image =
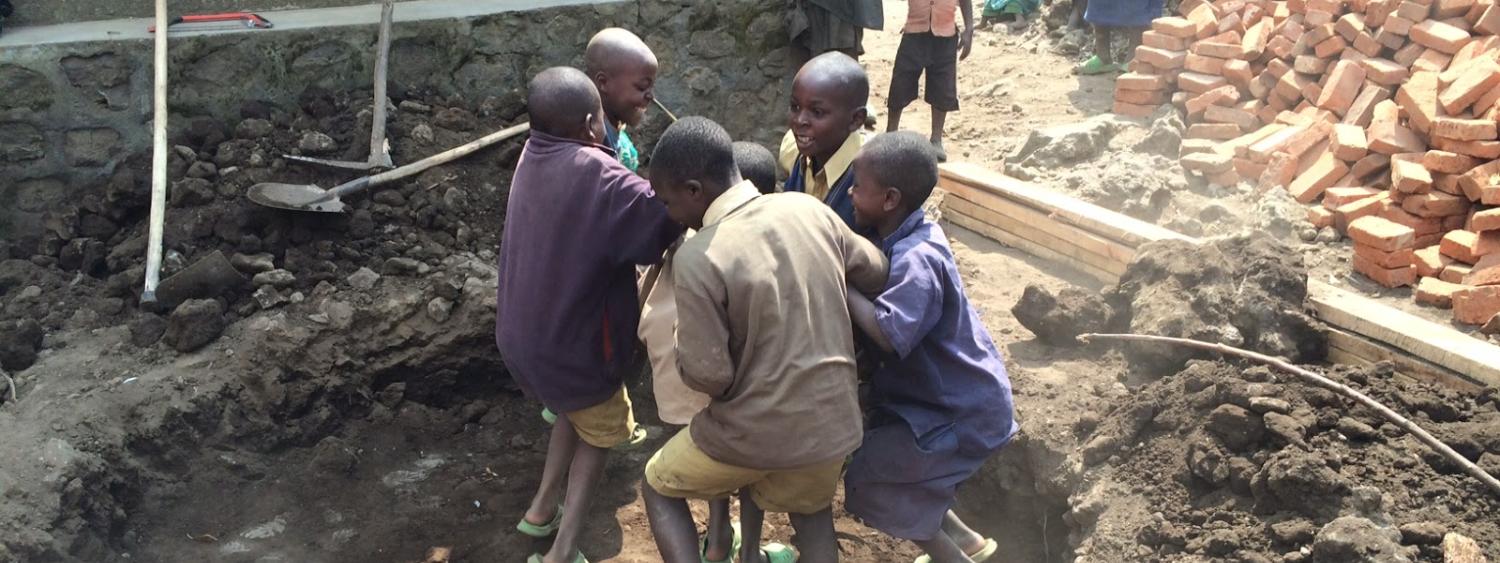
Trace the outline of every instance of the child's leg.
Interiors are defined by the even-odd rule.
[[[1111,34],[1112,28],[1105,26],[1099,26],[1095,25],[1095,55],[1106,65],[1110,65],[1114,63],[1114,59]]]
[[[932,109],[932,120],[930,140],[933,144],[941,146],[944,135],[944,131],[947,112],[942,110]]]
[[[1081,28],[1083,24],[1083,18],[1087,8],[1088,0],[1075,0],[1073,4],[1073,10],[1069,20],[1068,27],[1075,29]]]
[[[836,563],[838,559],[838,545],[830,506],[814,514],[789,514],[789,518],[795,533],[795,542],[799,555],[799,563]]]
[[[939,532],[932,540],[914,542],[928,555],[933,563],[972,563],[972,559],[958,546],[954,540],[945,533]]]
[[[748,488],[739,493],[740,505],[742,543],[740,557],[742,563],[762,563],[764,559],[761,550],[761,544],[764,512],[753,499]]]
[[[551,548],[544,558],[544,563],[571,563],[578,550],[578,540],[598,486],[603,477],[608,449],[594,446],[579,440],[569,470],[568,487],[561,525]]]
[[[568,470],[573,461],[576,448],[579,442],[578,436],[573,426],[564,417],[558,419],[552,427],[541,483],[524,517],[527,522],[538,525],[544,525],[552,521],[556,514],[564,492],[563,488]]]
[[[695,524],[686,499],[666,497],[657,492],[647,483],[642,482],[642,493],[648,518],[659,551],[665,563],[698,563],[700,559]]]
[[[920,79],[923,73],[924,65],[917,51],[921,45],[913,36],[903,35],[894,61],[890,87],[888,91],[887,102],[888,119],[887,132],[898,131],[901,115],[905,107],[917,99]]]
[[[703,558],[712,561],[723,561],[732,557],[733,539],[733,530],[731,526],[730,503],[730,498],[725,498],[708,501],[709,515],[706,534],[706,547],[703,554]]]
[[[967,526],[953,511],[949,510],[945,515],[942,525],[943,534],[952,539],[963,552],[967,554],[977,553],[985,547],[986,541],[984,537]]]

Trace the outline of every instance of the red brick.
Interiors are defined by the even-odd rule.
[[[1467,324],[1479,325],[1487,322],[1497,314],[1500,314],[1500,286],[1486,286],[1466,289],[1453,293],[1453,306],[1455,320]]]
[[[1464,192],[1460,181],[1462,176],[1451,174],[1435,173],[1434,178],[1433,189],[1445,193],[1467,197],[1469,196]],[[1451,228],[1463,228],[1462,223]],[[1424,154],[1424,163],[1427,158]],[[1457,155],[1466,159],[1463,155]]]
[[[1418,238],[1431,235],[1441,235],[1442,223],[1440,219],[1425,218],[1414,215],[1397,206],[1391,206],[1381,213],[1380,217],[1412,229]],[[1430,244],[1414,244],[1415,249],[1438,243],[1436,239]]]
[[[1293,102],[1303,99],[1305,89],[1309,86],[1316,86],[1317,82],[1309,75],[1293,72],[1288,72],[1279,79],[1273,91],[1288,101]]]
[[[1433,148],[1486,160],[1500,158],[1500,141],[1456,141],[1438,138],[1433,138]]]
[[[1211,139],[1196,139],[1188,138],[1183,140],[1180,146],[1179,153],[1182,156],[1203,152],[1216,152],[1221,143],[1220,141]]]
[[[1470,67],[1470,71],[1448,86],[1439,97],[1439,102],[1443,103],[1443,110],[1448,111],[1449,116],[1456,116],[1474,104],[1491,89],[1500,85],[1500,65],[1496,65],[1493,59],[1484,59]]]
[[[1293,65],[1293,70],[1300,73],[1307,74],[1323,74],[1328,68],[1333,61],[1312,55],[1302,55],[1294,58]]]
[[[1329,110],[1341,116],[1347,113],[1363,86],[1366,72],[1363,66],[1348,60],[1344,60],[1335,64],[1328,78],[1328,82],[1317,102],[1318,107]]]
[[[1420,155],[1413,153],[1393,155],[1391,163],[1392,187],[1397,191],[1410,194],[1425,193],[1431,190],[1433,180],[1429,171],[1420,165]]]
[[[1422,277],[1419,282],[1414,293],[1414,298],[1417,303],[1442,308],[1452,308],[1453,293],[1467,288],[1463,285],[1446,282],[1434,277]]]
[[[1268,19],[1261,19],[1260,21],[1248,27],[1241,41],[1241,46],[1248,58],[1257,58],[1264,52],[1271,36],[1272,21]]]
[[[1115,96],[1115,101],[1131,104],[1153,107],[1159,106],[1167,100],[1167,93],[1163,90],[1117,90]]]
[[[1481,257],[1491,254],[1500,253],[1500,231],[1485,231],[1481,233],[1464,230],[1456,230],[1448,233],[1443,237],[1440,247],[1442,253],[1459,261],[1468,264],[1475,264]]]
[[[1175,38],[1188,39],[1195,38],[1197,33],[1197,27],[1193,22],[1181,17],[1163,17],[1154,19],[1151,24],[1151,31],[1163,35]]]
[[[1374,108],[1378,103],[1389,99],[1391,95],[1391,90],[1372,83],[1367,83],[1344,116],[1343,123],[1357,125],[1361,127],[1369,126],[1372,118]]]
[[[1412,21],[1393,14],[1386,19],[1384,24],[1381,29],[1382,31],[1404,36],[1408,35],[1414,24]]]
[[[1346,162],[1352,162],[1364,157],[1368,152],[1368,145],[1363,128],[1354,125],[1342,124],[1336,124],[1333,129],[1332,148],[1336,157]]]
[[[1190,51],[1195,54],[1222,59],[1243,59],[1248,55],[1242,45],[1237,42],[1233,43],[1229,43],[1201,41],[1192,45]]]
[[[1204,120],[1213,123],[1230,123],[1236,125],[1241,131],[1254,130],[1258,124],[1258,120],[1254,114],[1244,110],[1232,107],[1227,107],[1219,105],[1211,105],[1204,112]]]
[[[1411,67],[1422,55],[1426,50],[1426,48],[1414,43],[1409,43],[1396,48],[1390,58],[1394,61],[1404,66]]]
[[[1345,204],[1334,209],[1335,225],[1339,231],[1347,233],[1350,225],[1353,221],[1366,217],[1377,216],[1388,208],[1390,200],[1387,193],[1380,194]]]
[[[1366,178],[1376,173],[1384,171],[1388,168],[1390,161],[1389,155],[1377,153],[1371,153],[1357,161],[1351,167],[1351,173],[1362,178]]]
[[[1205,92],[1188,100],[1185,107],[1190,116],[1197,116],[1201,114],[1210,106],[1229,106],[1239,101],[1239,91],[1233,85],[1224,85]]]
[[[1181,157],[1180,162],[1184,169],[1207,175],[1218,174],[1233,169],[1232,156],[1210,151],[1191,154]]]
[[[1399,17],[1414,22],[1427,21],[1430,11],[1429,5],[1408,0],[1399,4],[1394,14]]]
[[[1483,257],[1474,265],[1471,271],[1464,279],[1464,284],[1474,286],[1489,286],[1500,285],[1500,254],[1492,254]]]
[[[1495,208],[1482,211],[1475,213],[1470,220],[1470,226],[1473,231],[1485,231],[1500,230],[1500,208]]]
[[[1283,153],[1278,153],[1267,162],[1258,182],[1258,188],[1261,193],[1274,188],[1288,186],[1297,176],[1297,160]]]
[[[1186,139],[1200,139],[1229,140],[1239,136],[1243,133],[1238,126],[1232,124],[1216,123],[1200,123],[1189,126],[1184,136]]]
[[[1337,32],[1347,40],[1353,42],[1358,35],[1366,30],[1365,18],[1363,14],[1355,13],[1348,13],[1340,17],[1335,25],[1335,31]]]
[[[1420,56],[1413,62],[1411,67],[1413,72],[1427,71],[1432,72],[1440,72],[1447,68],[1452,59],[1451,55],[1413,43],[1415,45],[1424,49]]]
[[[1250,84],[1254,79],[1254,74],[1251,65],[1248,61],[1240,60],[1225,61],[1220,73],[1232,84],[1241,89],[1248,90]]]
[[[1332,187],[1325,191],[1322,203],[1324,207],[1333,210],[1345,204],[1363,199],[1379,194],[1380,190],[1363,186],[1345,186],[1343,187]]]
[[[1293,180],[1286,190],[1300,203],[1310,203],[1315,200],[1336,181],[1348,172],[1347,165],[1335,158],[1331,152],[1325,151],[1314,160],[1310,166]]]
[[[1391,269],[1382,268],[1361,255],[1356,254],[1353,259],[1353,267],[1355,271],[1365,276],[1378,284],[1390,288],[1409,286],[1416,282],[1415,268],[1409,266]]]
[[[1395,99],[1407,115],[1412,129],[1423,134],[1430,133],[1432,122],[1443,114],[1439,101],[1439,79],[1436,72],[1417,72],[1397,91]]]
[[[1380,250],[1363,244],[1354,244],[1356,255],[1368,260],[1374,265],[1387,269],[1409,267],[1413,266],[1414,254],[1413,249],[1401,249],[1389,252]]]
[[[1474,168],[1460,177],[1459,183],[1466,195],[1473,199],[1477,194],[1481,203],[1495,204],[1500,202],[1483,201],[1483,194],[1485,189],[1490,186],[1500,185],[1500,160],[1495,160]]]
[[[1413,264],[1420,276],[1439,277],[1446,267],[1454,262],[1451,258],[1441,254],[1438,246],[1428,246],[1415,251]]]
[[[1245,26],[1240,14],[1234,11],[1224,10],[1225,16],[1221,18],[1216,31],[1220,34],[1236,34],[1245,31]]]
[[[1419,217],[1428,218],[1441,218],[1453,216],[1466,216],[1473,206],[1466,197],[1446,193],[1438,191],[1432,191],[1427,193],[1408,197],[1402,201],[1402,208],[1406,211]],[[1440,222],[1436,228],[1441,228]]]
[[[1391,60],[1380,58],[1371,58],[1361,61],[1361,65],[1366,69],[1366,77],[1373,82],[1385,86],[1400,86],[1409,76],[1408,69]]]
[[[1319,9],[1309,9],[1304,15],[1304,20],[1307,25],[1312,26],[1319,26],[1330,23],[1334,21],[1334,16],[1332,12]]]
[[[1432,17],[1438,20],[1463,17],[1470,12],[1477,2],[1474,0],[1437,0],[1433,8]]]
[[[1196,27],[1196,38],[1201,39],[1205,39],[1215,34],[1217,30],[1218,22],[1218,18],[1211,6],[1207,5],[1201,5],[1187,12],[1187,19],[1191,21]]]
[[[1418,136],[1409,129],[1394,122],[1386,123],[1372,123],[1367,132],[1367,137],[1371,151],[1389,155],[1408,153],[1424,152],[1427,147]]]
[[[1445,233],[1449,231],[1462,229],[1467,230],[1475,230],[1473,229],[1465,229],[1467,223],[1468,217],[1464,216],[1453,216],[1443,218],[1441,230]]]
[[[1479,165],[1479,161],[1475,158],[1446,151],[1430,150],[1422,157],[1422,165],[1432,172],[1447,174],[1462,174]]]
[[[1463,263],[1454,261],[1444,268],[1442,272],[1439,276],[1440,279],[1451,283],[1460,284],[1465,277],[1471,272],[1471,266]]]
[[[1271,123],[1261,127],[1253,131],[1231,141],[1225,145],[1233,148],[1235,156],[1249,160],[1250,156],[1249,148],[1256,143],[1285,128],[1285,125],[1275,123]]]
[[[1412,247],[1416,234],[1412,228],[1375,216],[1366,216],[1353,221],[1349,224],[1348,236],[1357,243],[1379,250],[1389,252]]]
[[[1314,228],[1319,229],[1333,225],[1333,212],[1328,209],[1321,207],[1312,207],[1308,209],[1308,221]]]
[[[1116,114],[1132,117],[1149,117],[1154,114],[1157,106],[1133,104],[1116,100],[1113,105],[1112,112]]]
[[[1377,41],[1372,34],[1367,32],[1360,32],[1350,43],[1351,48],[1360,53],[1370,57],[1375,57],[1380,55],[1385,47]]]
[[[1125,73],[1116,78],[1115,84],[1117,89],[1124,90],[1162,90],[1169,86],[1165,76],[1159,75],[1133,73]]]
[[[1211,184],[1224,187],[1231,187],[1235,186],[1240,182],[1240,178],[1236,172],[1232,169],[1216,174],[1205,177]]]
[[[1484,141],[1497,139],[1497,122],[1487,119],[1464,119],[1448,117],[1439,117],[1433,123],[1432,135],[1460,141]]]
[[[1395,9],[1397,3],[1392,1],[1378,0],[1370,0],[1365,11],[1366,19],[1366,25],[1371,28],[1379,27],[1383,25],[1386,19]]]
[[[1260,162],[1268,162],[1274,154],[1282,152],[1282,148],[1298,136],[1306,132],[1309,126],[1291,126],[1274,132],[1249,146],[1247,156],[1253,160]]]
[[[1475,32],[1493,35],[1500,35],[1500,3],[1494,3],[1484,10],[1482,15],[1472,28]]]
[[[1330,22],[1325,24],[1309,25],[1306,34],[1299,41],[1303,43],[1307,46],[1316,45],[1336,35],[1334,27]]]
[[[1179,69],[1183,67],[1187,53],[1183,51],[1174,51],[1150,47],[1142,45],[1136,48],[1135,56],[1138,61],[1163,70]]]
[[[1427,20],[1415,24],[1410,28],[1409,36],[1413,41],[1431,49],[1450,55],[1456,53],[1467,43],[1472,40],[1470,34],[1462,29],[1436,20]]]
[[[1266,50],[1276,57],[1281,58],[1285,58],[1292,54],[1295,48],[1295,42],[1282,35],[1278,35],[1271,38],[1267,44]]]
[[[1220,58],[1210,57],[1190,52],[1186,57],[1184,61],[1184,70],[1197,73],[1216,75],[1221,75],[1225,60]]]
[[[1324,40],[1316,45],[1314,49],[1314,54],[1320,57],[1333,57],[1344,51],[1349,45],[1342,37],[1335,36]]]
[[[1178,76],[1177,85],[1183,91],[1195,94],[1202,94],[1219,87],[1227,85],[1227,80],[1221,76],[1191,72],[1183,72]]]

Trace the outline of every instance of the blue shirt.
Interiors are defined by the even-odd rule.
[[[1011,388],[1001,355],[967,298],[945,233],[919,210],[913,212],[893,234],[880,242],[891,262],[888,285],[875,301],[877,323],[893,347],[896,357],[885,362],[873,375],[871,397],[876,414],[891,414],[905,421],[917,437],[953,424],[962,451],[982,456],[1005,445],[1019,428],[1014,416]]]

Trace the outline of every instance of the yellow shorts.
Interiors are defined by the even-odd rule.
[[[648,461],[645,472],[648,485],[659,494],[673,498],[712,499],[725,498],[739,490],[748,488],[754,501],[765,511],[801,514],[813,514],[831,506],[843,466],[842,459],[790,470],[768,470],[744,468],[720,462],[711,458],[694,444],[688,428],[681,431],[672,438]]]
[[[600,448],[612,448],[624,443],[630,439],[636,428],[630,400],[623,385],[616,394],[602,403],[562,415],[572,425],[582,441],[592,446]]]

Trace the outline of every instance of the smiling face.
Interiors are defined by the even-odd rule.
[[[656,60],[652,57],[641,56],[618,66],[611,71],[597,73],[594,79],[601,95],[607,116],[613,122],[633,126],[639,125],[654,97],[654,88],[658,67]]]
[[[862,104],[854,104],[849,95],[830,78],[805,70],[798,74],[794,82],[789,117],[789,125],[800,153],[823,163],[839,149],[851,133],[858,131],[863,125],[866,111]]]
[[[865,157],[859,157],[853,163],[854,183],[850,190],[856,225],[862,228],[879,228],[897,214],[901,206],[901,193],[894,188],[883,185],[877,178]]]

